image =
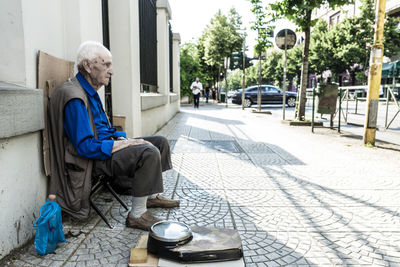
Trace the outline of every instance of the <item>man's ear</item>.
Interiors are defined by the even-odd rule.
[[[84,64],[82,64],[86,72],[90,74],[91,73],[91,69],[90,62],[88,60],[84,60],[82,63]]]

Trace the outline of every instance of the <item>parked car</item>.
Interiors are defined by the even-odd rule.
[[[232,97],[236,92],[237,94],[237,91],[229,90],[228,93],[228,98],[232,98]]]
[[[269,85],[261,85],[261,98],[262,96],[261,104],[282,104],[283,98],[283,91],[275,86]],[[251,107],[252,105],[257,103],[258,90],[258,86],[253,86],[245,89],[245,98],[244,107]],[[296,98],[297,94],[296,92],[286,91],[286,104],[290,107],[294,107],[296,103]],[[242,91],[235,93],[232,97],[232,103],[238,104],[242,104]]]

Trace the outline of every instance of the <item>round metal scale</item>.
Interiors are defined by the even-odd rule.
[[[160,241],[166,245],[181,245],[186,243],[190,241],[192,237],[192,232],[190,228],[185,224],[180,222],[172,221],[161,221],[154,224],[151,228],[149,233],[149,237],[155,240]]]

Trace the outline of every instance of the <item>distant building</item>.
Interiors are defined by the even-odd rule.
[[[386,0],[386,12],[389,16],[393,16],[397,17],[400,16],[400,1],[398,0]]]
[[[313,19],[320,18],[326,21],[329,27],[335,26],[337,24],[341,21],[348,17],[357,16],[361,15],[360,8],[362,4],[362,0],[354,0],[354,3],[342,6],[335,9],[331,9],[328,4],[323,5],[320,9],[314,9],[312,16],[313,16]],[[400,16],[400,0],[386,0],[386,13],[390,16]]]
[[[361,0],[355,0],[354,3],[342,6],[342,7],[335,9],[331,9],[328,4],[326,4],[317,9],[314,9],[314,10],[312,15],[314,20],[318,18],[322,19],[326,21],[328,25],[328,27],[332,27],[339,23],[341,21],[348,17],[356,16],[360,16],[360,12]]]

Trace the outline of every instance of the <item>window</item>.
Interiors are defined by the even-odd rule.
[[[151,92],[156,93],[158,92],[157,71],[157,28],[156,21],[157,17],[156,8],[156,0],[139,0],[139,22],[140,54],[140,70],[141,92]]]
[[[278,89],[274,87],[268,87],[268,92],[275,93],[279,92],[278,91]]]
[[[335,15],[330,16],[329,23],[329,27],[332,27],[338,24],[340,20],[340,11],[334,14]]]

